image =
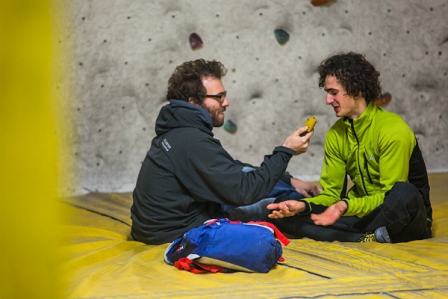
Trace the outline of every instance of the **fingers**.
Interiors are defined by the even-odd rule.
[[[304,189],[300,192],[305,198],[311,198],[311,196],[308,192],[308,190]],[[312,193],[312,190],[311,191]]]
[[[302,137],[306,135],[307,132],[306,132],[308,128],[308,126],[305,126],[300,128],[296,131],[297,135],[298,135]]]
[[[304,137],[300,136],[301,134],[306,133],[307,127],[305,126],[300,128],[294,132],[287,138],[283,144],[283,146],[287,147],[295,151],[295,155],[298,155],[306,152],[308,147],[308,144],[310,139],[313,134],[313,132],[308,133],[303,136]]]
[[[313,186],[311,192],[314,195],[312,196],[316,196],[320,194],[322,190],[322,187],[314,185]]]
[[[294,215],[294,214],[291,210],[290,205],[286,202],[282,202],[280,203],[274,203],[267,205],[267,209],[271,210],[271,214],[268,215],[269,218],[277,219],[287,217]]]
[[[313,131],[312,131],[309,133],[306,132],[306,128],[307,128],[306,126],[301,128],[296,132],[303,132],[300,134],[305,134],[303,135],[298,134],[301,139],[301,145],[298,149],[295,154],[296,155],[302,154],[306,152],[308,148],[311,136],[313,135]]]
[[[326,226],[334,224],[342,215],[346,209],[343,208],[346,207],[346,204],[343,200],[332,205],[326,209],[323,213],[319,214],[311,214],[310,217],[314,222],[317,226],[318,225]]]
[[[271,210],[271,212],[268,216],[269,218],[276,219],[282,218],[284,217],[283,214],[280,209],[280,203],[273,203],[268,205],[267,204],[267,209]]]
[[[280,219],[286,217],[288,217],[282,213],[282,212],[278,210],[274,210],[273,212],[272,210],[272,213],[268,215],[268,218],[275,219]]]
[[[315,225],[317,225],[326,226],[334,224],[335,221],[330,217],[329,217],[323,213],[321,214],[311,214],[310,218],[313,220]]]
[[[278,203],[272,203],[267,205],[267,209],[271,210],[275,210],[279,209],[280,204]]]
[[[314,130],[313,130],[309,132],[307,132],[308,128],[308,126],[305,126],[300,128],[296,131],[299,132],[299,136],[303,137],[307,137],[307,139],[310,139],[313,134],[314,134]]]
[[[314,222],[315,225],[321,225],[325,226],[324,223],[323,219],[322,214],[311,214],[310,217]]]

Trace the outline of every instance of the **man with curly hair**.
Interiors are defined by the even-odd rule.
[[[184,63],[176,68],[168,82],[167,99],[170,103],[161,108],[155,127],[156,135],[142,165],[133,194],[133,205],[131,209],[132,226],[131,234],[134,239],[149,244],[160,244],[174,241],[190,229],[200,226],[207,220],[214,218],[227,217],[234,221],[267,220],[269,210],[265,207],[274,200],[271,193],[280,182],[292,189],[290,193],[300,198],[312,194],[317,195],[320,191],[318,186],[293,178],[285,171],[292,156],[306,152],[309,140],[313,132],[300,136],[308,127],[303,127],[291,134],[281,146],[277,146],[271,155],[266,155],[262,164],[258,167],[243,163],[232,158],[229,154],[213,136],[212,129],[224,125],[224,113],[229,105],[227,93],[220,78],[226,74],[226,68],[219,62],[199,59]]]
[[[401,117],[374,104],[375,99],[380,98],[382,90],[379,78],[380,74],[361,54],[350,52],[331,56],[322,62],[318,68],[319,76],[319,87],[326,91],[326,104],[332,107],[339,120],[330,128],[326,136],[324,161],[320,180],[323,190],[317,197],[291,200],[286,197],[277,198],[268,208],[273,210],[269,216],[281,230],[298,237],[305,237],[325,241],[338,241],[395,243],[430,238],[431,234],[432,209],[429,197],[429,187],[426,167],[414,133]],[[347,191],[347,174],[354,185]]]

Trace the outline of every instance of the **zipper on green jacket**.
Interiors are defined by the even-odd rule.
[[[360,145],[359,140],[357,136],[354,128],[353,119],[348,119],[350,123],[352,131],[354,135],[357,142],[358,146],[357,150],[358,156],[357,166],[359,171],[361,175],[361,179],[363,187],[367,196],[369,196],[369,194],[365,185],[364,178],[360,165],[359,160],[360,162],[360,156],[359,158],[360,149],[359,151]]]
[[[367,157],[365,153],[363,153],[364,157],[364,167],[365,169],[370,183],[373,185],[373,182],[370,175],[368,166],[368,162]]]

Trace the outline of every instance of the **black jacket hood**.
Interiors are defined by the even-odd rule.
[[[184,127],[194,127],[206,132],[212,136],[213,136],[212,130],[213,126],[211,117],[207,111],[200,107],[181,100],[172,99],[169,104],[164,106],[161,110],[157,118],[155,126],[155,133],[159,136],[173,129]]]

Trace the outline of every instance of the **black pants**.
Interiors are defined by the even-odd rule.
[[[309,215],[296,215],[296,216],[272,220],[273,223],[283,232],[299,238],[305,237],[320,241],[329,241],[356,242],[367,232],[371,232],[380,227],[385,226],[393,243],[404,242],[429,238],[431,237],[431,231],[430,227],[431,223],[427,220],[427,216],[423,200],[420,194],[412,184],[403,182],[397,182],[390,191],[386,193],[384,202],[367,215],[361,218],[353,216],[343,216],[331,226],[323,226],[315,225]],[[326,207],[320,206],[312,212],[317,214],[324,211]]]

